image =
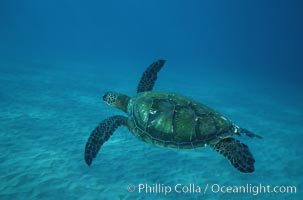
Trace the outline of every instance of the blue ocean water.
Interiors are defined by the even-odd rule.
[[[235,1],[159,1],[77,1],[66,0],[43,1],[33,0],[25,1],[0,1],[0,114],[0,199],[173,199],[302,199],[302,177],[303,83],[303,40],[303,7],[301,1]],[[254,173],[244,175],[233,168],[224,157],[209,148],[179,150],[163,148],[139,141],[124,127],[119,128],[102,148],[91,167],[84,163],[84,147],[91,132],[103,119],[123,112],[106,105],[101,98],[104,92],[113,90],[133,96],[143,72],[152,62],[160,58],[168,60],[160,73],[154,89],[179,93],[192,98],[213,108],[240,125],[263,137],[263,139],[248,138],[244,136],[237,138],[248,145],[256,160]],[[257,191],[259,185],[272,187],[279,186],[280,193]],[[249,191],[227,192],[228,185],[234,188],[247,187]],[[148,189],[139,191],[139,187],[148,184]],[[288,186],[293,186],[293,192],[286,190]],[[164,189],[170,188],[171,192],[165,194]],[[218,191],[219,186],[224,189]]]

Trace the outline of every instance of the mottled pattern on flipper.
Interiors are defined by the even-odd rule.
[[[126,125],[127,123],[127,118],[123,116],[116,115],[106,119],[101,122],[92,132],[86,144],[85,151],[85,160],[88,166],[89,164],[90,166],[93,160],[96,156],[102,145],[106,142],[116,129],[118,127],[121,125]]]
[[[219,142],[212,146],[215,150],[226,157],[235,168],[244,173],[250,173],[254,171],[254,163],[255,161],[253,157],[248,148],[248,146],[233,138],[226,138],[219,141]]]
[[[161,69],[165,63],[165,60],[158,60],[150,65],[143,74],[141,78],[140,82],[137,89],[137,93],[141,92],[150,91],[152,90],[156,80],[157,80],[157,74]]]

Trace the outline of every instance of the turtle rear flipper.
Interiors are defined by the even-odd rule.
[[[233,138],[226,138],[219,141],[219,142],[212,146],[215,150],[226,157],[235,168],[244,173],[249,173],[254,172],[254,163],[255,161],[253,157],[248,148],[248,146]]]
[[[137,93],[148,91],[150,91],[152,90],[156,80],[157,80],[157,74],[161,69],[165,63],[165,60],[158,60],[150,65],[143,74],[140,81],[137,89]]]
[[[93,160],[96,156],[101,147],[110,137],[116,129],[117,128],[121,125],[126,125],[127,123],[127,118],[123,116],[116,115],[106,119],[101,122],[92,132],[86,144],[85,151],[85,160],[88,166],[89,164],[90,166]]]

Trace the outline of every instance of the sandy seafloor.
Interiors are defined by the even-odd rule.
[[[86,199],[256,199],[303,199],[302,186],[303,165],[302,158],[302,133],[303,127],[302,94],[295,90],[284,88],[276,92],[268,91],[266,87],[245,84],[226,78],[219,73],[220,81],[213,79],[197,78],[194,71],[188,72],[180,66],[176,72],[173,65],[168,63],[159,75],[155,90],[173,91],[193,98],[217,110],[240,125],[264,137],[263,139],[253,139],[243,136],[239,139],[248,145],[256,160],[254,174],[243,174],[234,169],[225,158],[209,148],[190,150],[176,150],[157,147],[140,141],[125,128],[119,128],[101,150],[92,165],[88,168],[83,159],[84,146],[91,131],[102,120],[115,114],[123,114],[119,110],[109,107],[101,101],[102,93],[108,90],[114,90],[131,95],[135,94],[136,87],[142,73],[149,63],[141,62],[118,63],[109,67],[106,62],[96,66],[75,65],[71,67],[68,63],[54,64],[17,61],[19,62],[2,62],[0,70],[0,173],[0,199]],[[233,194],[213,193],[209,190],[204,194],[205,184],[216,184],[228,186],[255,185],[288,186],[297,186],[297,194],[276,194],[262,193],[255,196],[251,193]],[[187,193],[179,194],[173,191],[169,194],[138,192],[138,187],[133,193],[126,191],[129,184],[137,185],[141,184],[162,184],[173,187],[179,183],[183,185],[194,184],[201,187],[201,193]]]

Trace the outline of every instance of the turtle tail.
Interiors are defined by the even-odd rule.
[[[258,134],[255,134],[248,130],[243,128],[241,128],[235,124],[233,124],[233,128],[232,126],[234,134],[241,136],[241,134],[243,134],[249,137],[255,137],[261,139],[262,139],[262,136],[256,135]]]
[[[244,134],[249,137],[255,137],[260,139],[264,138],[263,137],[253,133],[247,130],[248,129],[241,128],[240,131],[240,133]]]

